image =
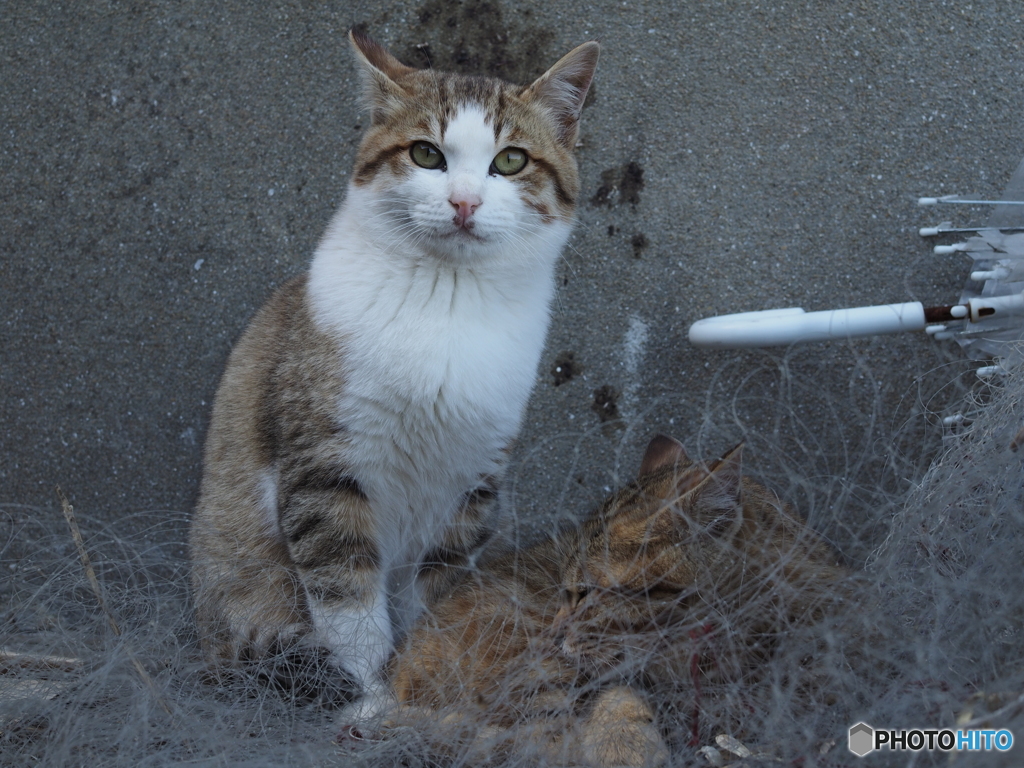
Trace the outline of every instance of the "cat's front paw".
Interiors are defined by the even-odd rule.
[[[283,695],[301,703],[314,703],[331,709],[350,705],[359,694],[360,687],[352,676],[332,662],[331,650],[315,645],[300,642],[285,644],[274,643],[263,656],[249,663],[255,675]]]
[[[337,721],[340,725],[338,733],[339,743],[345,743],[356,746],[364,746],[358,742],[372,743],[382,738],[384,721],[388,714],[397,706],[397,702],[388,685],[382,681],[373,681],[364,687],[362,695],[343,708]]]
[[[348,724],[340,727],[336,733],[334,741],[338,746],[351,751],[356,751],[368,748],[383,741],[383,734],[372,731],[363,726]]]
[[[628,766],[636,768],[659,768],[669,761],[669,753],[655,722],[654,712],[644,699],[628,687],[621,686],[601,692],[594,704],[592,712],[584,725],[583,742],[583,751],[589,763],[596,766]]]

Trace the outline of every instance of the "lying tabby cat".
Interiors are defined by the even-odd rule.
[[[838,663],[843,649],[823,647],[823,636],[848,646],[854,629],[835,624],[851,594],[852,574],[838,564],[835,552],[771,491],[741,474],[741,445],[710,465],[690,464],[679,443],[659,436],[648,449],[640,479],[606,502],[599,515],[583,524],[576,548],[568,550],[561,568],[563,599],[555,618],[563,655],[576,661],[591,680],[627,679],[650,691],[684,732],[673,735],[696,746],[724,730],[741,734],[751,714],[771,707],[772,686],[781,682],[767,677],[780,650],[799,660],[785,668],[784,684],[803,705],[832,704],[828,664]]]
[[[506,554],[467,577],[418,624],[390,665],[390,675],[401,706],[392,712],[389,728],[417,724],[437,710],[446,710],[444,741],[459,741],[470,756],[531,749],[550,759],[601,765],[660,764],[668,753],[643,692],[687,691],[694,708],[718,685],[753,685],[784,632],[822,619],[841,597],[847,572],[837,565],[830,549],[771,492],[741,474],[740,446],[709,465],[692,463],[677,440],[658,435],[647,448],[637,480],[612,495],[583,524],[524,551]]]

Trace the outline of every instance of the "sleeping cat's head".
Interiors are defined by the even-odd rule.
[[[563,651],[601,667],[623,661],[623,639],[645,646],[639,635],[658,631],[660,626],[684,613],[695,597],[700,574],[714,568],[717,561],[729,555],[729,542],[739,521],[739,447],[711,467],[693,463],[676,440],[658,435],[647,448],[637,480],[612,495],[580,529],[578,539],[566,547],[562,574],[563,602],[556,621],[564,635]]]
[[[573,151],[578,134],[578,119],[597,64],[599,46],[592,41],[574,49],[530,86],[513,85],[491,78],[466,76],[407,67],[363,33],[353,30],[350,37],[360,68],[371,124],[358,150],[350,194],[366,207],[366,224],[375,227],[376,236],[434,256],[462,262],[502,254],[514,254],[527,261],[541,252],[559,251],[571,227],[580,184]]]
[[[612,496],[579,530],[578,537],[563,552],[563,602],[555,621],[565,653],[600,669],[624,665],[636,669],[673,663],[666,656],[689,659],[687,648],[715,623],[727,620],[732,628],[757,626],[760,633],[790,621],[802,621],[818,602],[817,596],[845,573],[835,565],[834,553],[771,492],[741,474],[741,445],[710,464],[692,462],[676,440],[658,435],[647,448],[638,479]]]

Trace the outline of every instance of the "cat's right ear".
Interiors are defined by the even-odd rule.
[[[703,478],[692,486],[692,502],[699,513],[699,518],[707,531],[718,538],[742,520],[741,492],[742,488],[742,456],[743,444],[740,443],[711,465],[706,471]]]
[[[692,463],[685,451],[683,445],[677,440],[663,434],[658,434],[650,442],[645,452],[637,476],[643,476],[663,467],[672,466],[679,468],[684,468]]]
[[[349,38],[358,63],[363,87],[363,96],[364,106],[370,110],[372,124],[377,124],[385,120],[391,112],[403,103],[408,94],[396,81],[404,75],[415,71],[415,69],[402,64],[381,45],[360,30],[354,28],[349,31]]]

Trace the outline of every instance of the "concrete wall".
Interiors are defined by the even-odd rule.
[[[207,414],[226,355],[248,318],[278,283],[302,270],[344,190],[365,116],[357,108],[345,30],[359,22],[404,60],[530,80],[578,42],[598,38],[604,50],[579,149],[584,188],[578,228],[563,261],[553,323],[508,499],[523,516],[578,510],[636,467],[639,447],[657,430],[673,433],[695,453],[713,454],[746,437],[751,462],[830,531],[842,532],[844,514],[860,520],[847,551],[871,544],[871,507],[924,466],[939,432],[922,414],[958,398],[956,380],[968,368],[921,334],[771,352],[707,353],[688,346],[688,324],[714,314],[781,306],[815,309],[912,300],[935,304],[956,300],[968,269],[957,257],[934,257],[915,231],[940,217],[915,205],[917,195],[957,192],[998,195],[1022,155],[1024,6],[1014,2],[899,2],[772,4],[748,2],[383,2],[214,3],[23,2],[6,5],[0,23],[3,63],[0,91],[0,501],[13,515],[58,508],[52,486],[60,483],[85,518],[109,521],[146,509],[185,513],[195,500]]]

